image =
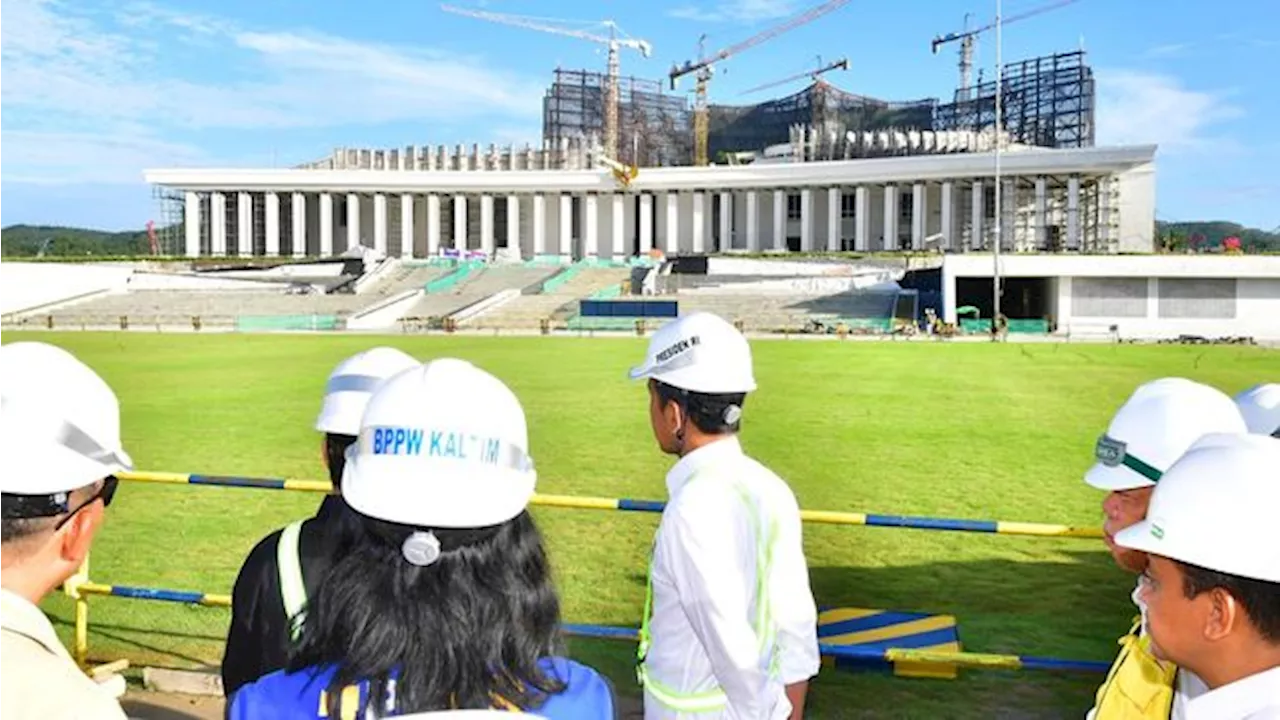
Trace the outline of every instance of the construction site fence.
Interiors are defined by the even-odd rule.
[[[802,510],[801,520],[812,523],[1040,537],[1101,539],[1102,529],[1058,524],[912,516],[854,512]],[[1105,672],[1109,664],[1101,662],[1034,656],[888,648],[822,645],[819,652],[834,659],[858,662],[918,663],[952,667],[1090,672]],[[75,603],[73,655],[82,666],[87,665],[89,653],[89,597],[94,595],[217,607],[230,607],[230,595],[201,592],[111,584],[91,581],[87,556],[79,571],[64,583],[63,590]],[[328,481],[138,471],[118,474],[119,479],[130,482],[264,489],[319,493],[330,493],[334,490]],[[666,504],[661,501],[636,499],[538,494],[531,500],[533,506],[653,513],[661,513]],[[589,624],[565,624],[562,631],[571,636],[636,640],[637,629]]]

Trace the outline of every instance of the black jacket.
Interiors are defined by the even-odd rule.
[[[224,692],[228,698],[241,686],[286,666],[291,639],[282,601],[276,548],[282,531],[277,530],[260,541],[252,550],[242,566],[235,582],[232,598],[232,617],[221,669]],[[351,512],[338,496],[329,496],[322,503],[315,516],[304,521],[299,536],[300,563],[308,598],[314,597],[324,576],[333,563],[339,534],[339,525]]]

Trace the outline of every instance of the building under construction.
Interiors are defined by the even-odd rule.
[[[820,137],[844,138],[848,132],[887,131],[980,131],[994,126],[996,82],[979,82],[975,87],[957,89],[952,102],[944,104],[933,98],[902,102],[888,101],[846,92],[820,79],[794,95],[749,106],[711,105],[709,113],[708,152],[713,161],[723,153],[761,150],[793,141],[792,129],[799,125],[813,128]],[[1008,142],[1054,148],[1092,147],[1094,143],[1094,79],[1081,51],[1039,57],[1005,65],[1002,120]],[[686,97],[664,94],[661,83],[623,77],[619,91],[619,159],[645,167],[692,164],[692,110]],[[603,136],[605,74],[592,72],[558,70],[544,100],[543,138],[554,146],[563,138],[587,138]]]

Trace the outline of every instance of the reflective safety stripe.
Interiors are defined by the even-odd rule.
[[[753,627],[759,641],[759,652],[769,654],[768,672],[775,680],[779,675],[779,654],[776,647],[776,630],[773,621],[768,581],[771,571],[777,531],[776,518],[770,520],[767,530],[761,520],[759,509],[742,484],[735,483],[733,487],[746,508],[757,531],[755,600],[756,609]],[[641,686],[661,704],[677,712],[696,713],[713,711],[727,704],[727,697],[719,687],[696,693],[677,690],[653,678],[645,661],[652,640],[649,625],[652,615],[653,592],[652,587],[652,551],[646,585],[646,593],[637,651],[637,678]],[[696,472],[685,485],[699,477]]]
[[[290,626],[290,636],[293,641],[297,641],[301,634],[307,599],[307,592],[302,574],[300,558],[300,531],[304,521],[298,521],[288,525],[282,530],[277,547],[277,561],[282,602],[286,618]]]

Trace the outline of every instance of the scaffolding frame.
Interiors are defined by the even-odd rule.
[[[158,253],[163,256],[176,256],[185,255],[185,223],[186,209],[184,192],[155,184],[151,193],[156,206],[156,216],[153,221]]]
[[[1003,66],[1002,126],[1013,143],[1054,148],[1075,148],[1092,147],[1095,142],[1095,83],[1092,69],[1086,63],[1084,50],[1037,57]],[[933,130],[959,130],[982,129],[994,126],[996,121],[995,104],[997,82],[978,82],[974,88],[956,90],[953,103],[939,105],[934,115]]]
[[[670,166],[687,164],[692,152],[692,118],[688,101],[685,97],[665,94],[660,82],[628,76],[618,78],[618,161],[641,166]],[[605,100],[608,77],[605,73],[557,68],[554,72],[554,80],[543,99],[543,140],[553,149],[571,138],[602,138],[604,132]]]

